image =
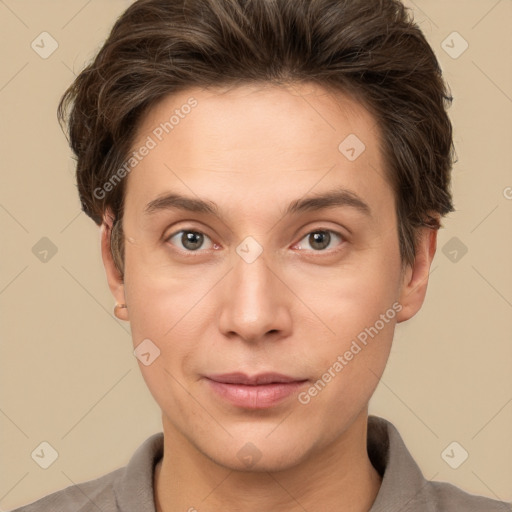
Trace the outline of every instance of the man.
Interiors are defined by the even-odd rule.
[[[77,156],[77,180],[83,209],[101,228],[101,249],[109,286],[117,303],[114,313],[129,324],[143,377],[162,411],[163,433],[148,438],[126,466],[96,480],[67,488],[18,510],[26,512],[81,510],[160,512],[237,510],[282,512],[335,510],[340,512],[419,511],[506,511],[510,505],[467,493],[447,483],[426,482],[391,422],[368,414],[368,404],[384,370],[390,352],[395,325],[416,315],[424,300],[441,217],[453,209],[449,187],[452,162],[452,128],[445,110],[450,101],[435,55],[398,0],[140,0],[120,17],[94,62],[81,73],[65,95],[58,111],[63,120],[67,105],[73,104],[69,120],[70,143]]]

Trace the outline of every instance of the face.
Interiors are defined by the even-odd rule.
[[[417,265],[402,273],[393,192],[385,177],[376,121],[361,105],[341,94],[334,96],[318,86],[304,85],[288,88],[264,85],[211,90],[191,89],[169,97],[153,108],[141,122],[133,149],[144,155],[127,177],[124,217],[125,249],[124,283],[117,277],[105,242],[103,253],[110,285],[117,301],[128,304],[124,318],[130,321],[134,345],[145,354],[139,365],[149,389],[162,410],[165,432],[174,432],[212,460],[231,468],[244,468],[241,448],[261,454],[260,467],[273,471],[292,466],[327,447],[341,436],[365,409],[386,365],[396,323],[413,315],[422,303],[434,235],[423,236]],[[254,386],[214,383],[212,379],[238,371],[250,377],[271,372],[289,377],[294,383]]]

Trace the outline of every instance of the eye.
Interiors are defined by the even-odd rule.
[[[202,247],[204,243],[205,239],[210,240],[211,246],[205,249],[213,248],[213,244],[208,236],[201,232],[193,230],[181,230],[167,237],[167,241],[171,242],[173,245],[177,245],[176,241],[182,246],[179,248],[188,252],[192,252],[196,251]],[[177,240],[172,242],[175,238]]]
[[[314,251],[328,252],[324,250],[330,246],[333,239],[339,239],[342,243],[344,239],[339,233],[330,230],[318,229],[309,233],[304,237],[299,242],[295,247],[299,246],[298,249],[303,251],[303,247],[299,247],[302,245],[302,241],[306,240],[306,241]]]
[[[219,247],[212,242],[210,238],[205,234],[199,231],[182,229],[171,235],[166,240],[173,245],[177,245],[179,249],[189,252],[197,252],[200,248],[205,250]],[[332,247],[333,240],[338,239],[339,241],[338,245],[344,241],[343,236],[334,231],[326,229],[318,229],[309,233],[299,241],[300,242],[294,246],[300,250],[303,250],[302,243],[305,239],[314,252],[329,252],[324,250]],[[204,247],[205,240],[209,240],[209,247]]]

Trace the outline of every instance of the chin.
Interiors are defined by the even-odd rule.
[[[228,446],[216,446],[214,450],[202,450],[205,455],[217,464],[230,470],[244,472],[275,472],[287,470],[301,464],[308,455],[308,451],[304,443],[304,439],[298,439],[292,442],[289,436],[277,436],[271,443],[264,433],[259,439],[251,441],[247,436],[232,439]]]

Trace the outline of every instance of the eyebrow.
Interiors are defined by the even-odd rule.
[[[354,192],[343,188],[339,188],[324,193],[320,193],[307,197],[297,199],[291,202],[282,213],[283,217],[308,211],[314,211],[336,207],[350,207],[370,218],[372,217],[372,212],[370,206],[360,197]],[[210,214],[222,219],[219,209],[217,204],[211,201],[184,196],[174,193],[167,193],[149,202],[144,209],[144,215],[149,216],[158,212],[172,209],[176,209],[198,213]]]

